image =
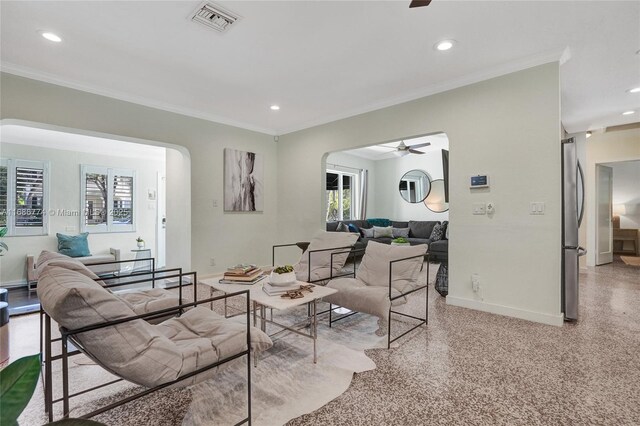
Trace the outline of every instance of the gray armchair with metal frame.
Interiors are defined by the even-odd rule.
[[[122,299],[81,272],[50,264],[44,269],[38,289],[45,320],[45,406],[49,419],[53,421],[53,405],[62,402],[63,407],[62,416],[68,418],[70,411],[70,399],[114,383],[125,380],[148,388],[131,396],[79,416],[89,418],[169,386],[188,386],[210,378],[215,374],[215,368],[238,358],[247,357],[247,416],[237,424],[251,423],[251,409],[250,352],[267,350],[272,344],[268,336],[251,326],[249,296],[248,290],[192,302],[183,303],[139,315]],[[69,389],[69,357],[82,353],[119,379],[71,393]],[[244,296],[246,300],[246,324],[230,321],[210,310],[199,306],[235,296]],[[53,391],[52,362],[62,362],[62,396],[54,399]],[[195,272],[166,274],[163,278],[177,278],[182,282],[186,276],[193,277],[193,283],[197,282]],[[52,340],[52,321],[59,323],[61,338]],[[52,356],[52,342],[61,342],[61,355]],[[155,319],[171,317],[158,324],[153,324]],[[135,284],[137,280],[131,280],[126,284]],[[70,344],[78,350],[70,350]]]
[[[137,314],[141,314],[178,305],[183,301],[183,288],[191,284],[183,281],[182,268],[155,270],[155,258],[142,259],[150,262],[152,266],[152,271],[133,272],[123,275],[115,273],[96,275],[92,267],[102,268],[106,265],[115,270],[120,270],[121,265],[139,261],[139,259],[109,261],[90,264],[85,264],[67,256],[56,254],[51,257],[46,256],[44,260],[38,259],[38,266],[41,271],[49,265],[58,266],[76,271],[88,277],[110,291],[128,286],[138,286],[142,284],[150,284],[151,288],[146,290],[137,288],[126,292],[121,292],[116,295],[125,301]],[[166,289],[157,288],[157,282],[171,279],[178,279],[177,285],[171,288],[177,288],[177,295]],[[43,322],[44,310],[40,307],[40,354],[43,355]],[[194,285],[194,302],[197,302],[197,292]],[[154,321],[159,322],[167,318],[161,318]]]
[[[275,266],[275,262],[276,248],[298,246],[304,251],[298,262],[293,266],[298,280],[310,283],[323,284],[339,273],[344,266],[349,256],[348,252],[343,251],[347,249],[352,249],[358,238],[358,234],[343,232],[326,232],[322,231],[315,235],[309,244],[305,246],[301,246],[302,243],[298,243],[275,245],[272,248],[272,266]],[[336,252],[341,252],[335,256],[332,254]]]
[[[388,348],[395,341],[424,324],[428,323],[428,287],[429,265],[427,253],[427,270],[425,282],[422,286],[419,282],[419,275],[424,266],[424,257],[427,251],[427,245],[404,246],[393,246],[372,241],[367,245],[359,267],[354,269],[352,278],[345,278],[344,274],[329,281],[326,286],[335,289],[339,292],[322,299],[330,304],[329,309],[329,321],[330,327],[335,322],[356,314],[360,312],[377,316],[379,320],[379,332],[386,331]],[[398,311],[393,309],[407,302],[407,296],[425,289],[425,316],[421,317]],[[419,323],[395,337],[391,338],[393,314],[419,321]],[[333,312],[337,309],[334,305],[353,311],[335,318]]]

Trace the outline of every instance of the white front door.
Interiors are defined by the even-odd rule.
[[[157,248],[157,267],[160,268],[166,266],[166,258],[165,254],[166,246],[166,176],[159,173],[158,176],[158,186],[157,184],[158,191],[156,199],[157,199],[157,230],[156,234]]]
[[[613,171],[611,167],[600,165],[596,165],[596,200],[597,204],[596,209],[596,249],[596,265],[601,265],[613,262],[612,225],[612,191]]]

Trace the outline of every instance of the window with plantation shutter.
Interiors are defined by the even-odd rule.
[[[113,182],[113,198],[114,222],[120,224],[133,224],[133,176],[121,176],[115,175]]]
[[[0,166],[0,228],[7,227],[7,220],[8,198],[8,169],[7,165],[3,162]]]
[[[21,167],[15,167],[15,186],[16,190],[15,199],[16,210],[15,217],[15,227],[42,227],[44,220],[44,169]]]
[[[94,232],[126,232],[135,231],[135,216],[134,212],[135,200],[135,171],[84,165],[81,168],[82,195],[81,203],[84,213],[81,227],[83,231]]]
[[[48,162],[13,159],[2,159],[0,166],[0,227],[6,227],[9,235],[13,236],[30,235],[46,235],[48,231]]]

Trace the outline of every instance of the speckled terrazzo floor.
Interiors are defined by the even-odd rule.
[[[367,355],[378,365],[375,370],[357,374],[346,392],[320,409],[291,421],[287,425],[541,425],[640,425],[640,268],[626,265],[617,258],[614,264],[589,269],[581,275],[581,318],[578,323],[555,327],[449,306],[433,289],[429,293],[429,325],[402,340],[399,348],[368,350]],[[178,391],[157,394],[111,412],[99,419],[113,424],[166,425],[180,424],[190,400],[190,393]],[[416,314],[423,308],[424,298],[417,294],[408,308]],[[37,316],[20,320],[32,322],[30,329],[37,327]],[[432,281],[436,270],[432,267]]]
[[[375,370],[356,375],[345,393],[317,411],[290,421],[287,426],[316,425],[623,425],[640,425],[640,268],[617,263],[590,269],[581,275],[580,322],[559,327],[547,326],[446,305],[445,299],[430,291],[430,317],[428,329],[417,333],[393,350],[370,350],[366,353],[378,365]]]

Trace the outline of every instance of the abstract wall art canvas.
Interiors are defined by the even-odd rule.
[[[263,211],[264,205],[264,172],[262,155],[250,152],[235,150],[236,149],[225,148],[224,153],[224,210],[231,212],[240,212]]]

